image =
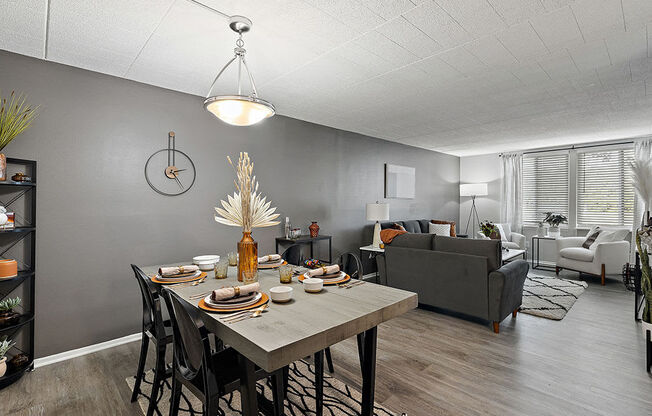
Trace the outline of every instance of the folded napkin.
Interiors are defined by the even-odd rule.
[[[271,254],[269,255],[268,255],[261,257],[258,258],[258,262],[259,264],[273,261],[277,261],[281,260],[281,255],[277,254]]]
[[[167,276],[171,276],[184,273],[190,273],[198,271],[199,267],[196,265],[185,265],[187,266],[164,267],[159,268],[158,274],[163,277]]]
[[[229,287],[218,289],[213,291],[211,295],[211,300],[215,301],[219,301],[231,299],[237,297],[249,295],[259,291],[260,287],[258,282],[242,286]]]
[[[333,265],[329,266],[325,266],[315,269],[311,270],[306,273],[309,277],[318,277],[318,276],[334,274],[340,272],[340,266],[338,265]]]

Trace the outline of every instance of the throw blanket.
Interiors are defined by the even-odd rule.
[[[219,301],[226,300],[242,296],[246,296],[259,291],[260,287],[258,282],[246,285],[218,289],[213,291],[211,298],[214,301]]]
[[[340,272],[340,268],[339,265],[333,265],[329,266],[326,266],[311,270],[306,273],[309,277],[315,277],[324,275],[328,275],[338,273]]]
[[[380,236],[383,243],[387,244],[391,243],[396,236],[401,235],[407,233],[407,231],[392,229],[385,229],[380,231]]]
[[[281,260],[281,255],[277,254],[272,254],[268,255],[261,257],[258,258],[258,264]]]
[[[165,267],[161,267],[158,272],[160,276],[173,276],[178,274],[191,273],[198,271],[199,267],[196,265],[185,265],[187,266]]]

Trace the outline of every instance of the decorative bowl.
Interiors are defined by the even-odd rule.
[[[213,270],[215,265],[220,259],[220,255],[202,255],[193,257],[193,264],[199,266],[200,270],[207,271]]]
[[[323,287],[323,280],[319,278],[308,278],[303,280],[303,284],[304,288],[305,291],[311,293],[317,293],[321,291]]]
[[[273,302],[282,303],[290,301],[292,298],[293,292],[293,288],[288,286],[278,286],[270,288],[270,297]]]

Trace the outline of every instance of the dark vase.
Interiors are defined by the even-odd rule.
[[[4,312],[0,313],[0,327],[4,327],[12,325],[17,323],[20,317],[20,314],[12,311],[6,311],[8,312]]]
[[[320,228],[317,223],[318,222],[313,221],[311,225],[308,227],[310,232],[310,236],[313,238],[317,237],[319,233]]]

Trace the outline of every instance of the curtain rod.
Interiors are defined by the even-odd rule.
[[[610,146],[628,144],[633,144],[634,142],[632,139],[627,141],[611,142],[607,143],[580,145],[574,145],[563,147],[552,148],[536,150],[528,151],[521,153],[524,155],[529,154],[542,153],[554,151],[571,150],[577,149],[590,148]],[[499,157],[501,157],[508,152],[499,153]],[[512,153],[518,153],[517,151]]]

